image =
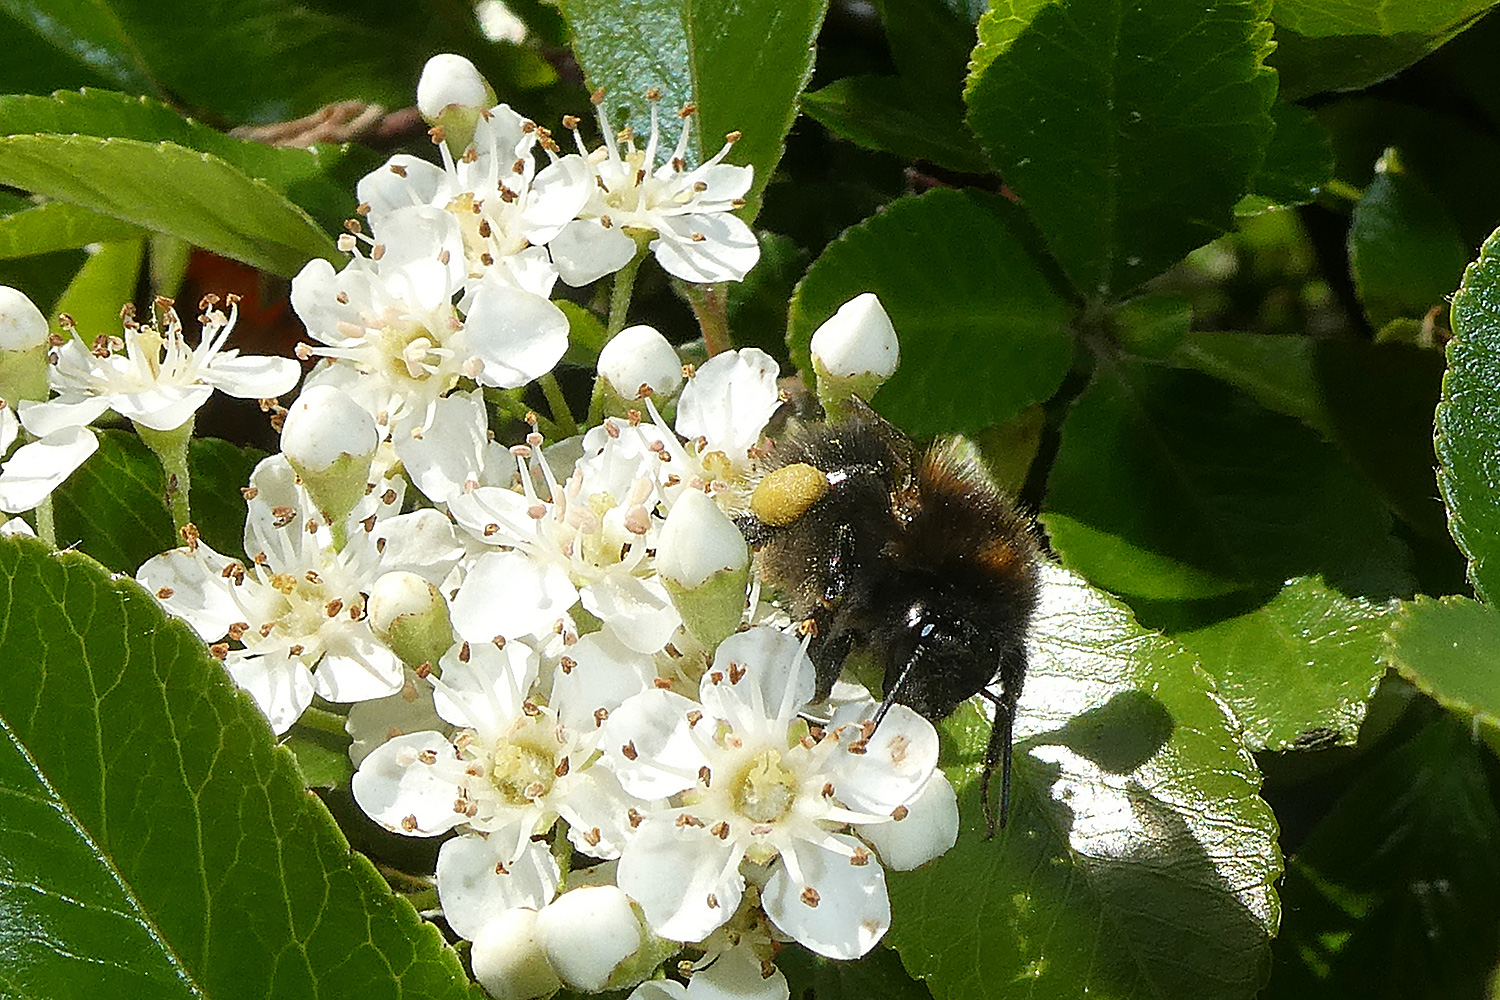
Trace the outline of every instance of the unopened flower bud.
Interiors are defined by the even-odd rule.
[[[820,399],[832,415],[839,411],[851,394],[867,400],[895,371],[899,363],[899,343],[893,325],[876,295],[865,292],[847,302],[812,335],[810,346]]]
[[[637,953],[645,939],[640,920],[623,891],[613,884],[575,888],[562,894],[546,906],[536,918],[535,935],[554,971],[569,988],[586,992],[600,992],[609,984],[617,968]]]
[[[417,88],[417,108],[428,124],[442,129],[450,150],[456,157],[471,142],[481,113],[497,103],[495,92],[473,64],[461,55],[446,53],[433,56],[425,64]]]
[[[47,369],[47,341],[49,332],[45,318],[28,297],[14,288],[0,285],[0,397],[14,405],[23,400],[44,400],[48,394]]]
[[[674,504],[662,528],[657,547],[657,571],[689,631],[710,648],[734,632],[743,615],[750,554],[739,530],[708,495],[693,489],[684,493]]]
[[[683,385],[682,362],[670,343],[655,329],[646,325],[636,325],[620,331],[602,348],[598,361],[599,374],[606,379],[619,395],[626,401],[640,399],[642,387],[646,387],[654,397],[667,398],[675,395]]]
[[[438,589],[417,574],[405,571],[392,571],[381,576],[372,587],[367,607],[369,628],[413,670],[424,663],[436,664],[453,643],[453,632],[447,603]]]
[[[558,991],[562,984],[536,936],[537,912],[527,908],[512,908],[500,912],[492,919],[486,922],[472,942],[471,960],[474,977],[494,1000],[533,1000],[550,996]]]
[[[282,433],[282,451],[331,525],[341,523],[365,492],[372,460],[379,443],[379,435],[372,417],[346,393],[332,386],[322,385],[305,389],[289,408]]]

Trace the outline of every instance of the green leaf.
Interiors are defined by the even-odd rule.
[[[0,8],[11,18],[33,31],[63,58],[102,76],[122,90],[161,95],[161,87],[153,77],[150,66],[130,28],[109,3],[49,3],[42,0],[0,0]]]
[[[1472,737],[1468,723],[1441,717],[1403,744],[1378,756],[1342,794],[1288,862],[1282,893],[1286,920],[1275,946],[1275,974],[1262,996],[1266,1000],[1397,997],[1407,1000],[1444,1000],[1482,996],[1500,941],[1500,822],[1489,778],[1494,759]]]
[[[1236,215],[1250,215],[1273,209],[1311,203],[1333,175],[1334,161],[1331,139],[1316,117],[1306,109],[1296,105],[1278,103],[1271,109],[1275,128],[1263,162],[1251,181],[1250,192],[1236,207]]]
[[[1100,361],[1093,380],[1066,418],[1042,519],[1063,562],[1109,590],[1151,599],[1197,599],[1266,587],[1303,574],[1338,579],[1389,546],[1390,516],[1381,501],[1333,448],[1297,421],[1269,412],[1232,387],[1201,374],[1122,356]]]
[[[113,570],[132,574],[145,560],[183,543],[173,533],[172,522],[164,500],[165,482],[157,459],[135,434],[119,430],[99,431],[99,450],[53,494],[58,544],[80,548]],[[220,553],[242,557],[245,503],[240,491],[248,482],[250,473],[263,454],[215,439],[196,439],[190,447],[190,461],[192,517],[204,541]]]
[[[987,173],[991,170],[984,153],[964,124],[962,103],[938,103],[931,94],[898,77],[864,74],[840,79],[817,91],[802,95],[801,109],[836,134],[865,147],[885,151],[904,158],[926,160],[951,170],[967,173]]]
[[[151,144],[134,140],[44,134],[0,137],[0,182],[62,200],[151,229],[176,235],[198,246],[286,277],[295,274],[312,257],[341,261],[333,242],[304,212],[263,182],[252,178],[218,157],[169,143]]]
[[[695,164],[716,151],[727,132],[743,133],[730,160],[754,167],[754,183],[741,214],[749,222],[758,212],[762,193],[780,159],[797,107],[797,99],[811,75],[816,40],[828,0],[787,0],[775,3],[741,4],[726,0],[562,0],[562,8],[573,33],[574,49],[591,88],[605,88],[609,109],[629,108],[627,122],[639,136],[650,132],[645,91],[660,88],[667,113],[689,103],[699,108],[688,160]]]
[[[67,249],[81,248],[96,243],[114,242],[145,235],[141,228],[130,223],[65,202],[47,202],[0,217],[0,259],[7,259]]]
[[[807,268],[810,254],[790,238],[765,230],[756,233],[761,249],[761,259],[743,281],[727,283],[728,319],[734,342],[739,347],[756,346],[776,356],[784,356],[786,350],[787,308],[797,283]]]
[[[235,138],[183,117],[176,111],[154,100],[106,91],[86,90],[56,93],[48,97],[16,96],[0,97],[0,133],[56,133],[139,140],[143,142],[169,142],[218,157],[305,206],[318,209],[322,218],[336,222],[350,214],[354,206],[352,187],[339,171],[349,149],[329,144],[310,148],[276,146]]]
[[[295,757],[304,784],[311,788],[345,788],[355,772],[348,753],[349,740],[346,735],[341,739],[329,733],[297,726],[282,741]]]
[[[1500,611],[1458,595],[1436,599],[1420,596],[1412,603],[1404,604],[1390,631],[1390,658],[1401,673],[1446,706],[1465,714],[1482,714],[1493,724],[1500,724]]]
[[[1386,668],[1381,660],[1384,633],[1391,619],[1390,606],[1342,595],[1319,579],[1305,577],[1292,580],[1272,598],[1249,611],[1216,621],[1165,629],[1171,637],[1198,655],[1202,667],[1216,678],[1218,694],[1227,702],[1244,729],[1243,739],[1252,750],[1281,751],[1355,743],[1369,700]],[[1161,628],[1163,609],[1155,609],[1148,621]]]
[[[463,967],[436,930],[391,893],[365,858],[353,853],[324,808],[305,792],[289,753],[276,747],[266,721],[183,623],[170,620],[133,581],[113,579],[81,553],[54,554],[33,539],[0,540],[0,661],[17,666],[0,679],[0,782],[7,804],[0,840],[7,876],[0,884],[0,906],[24,933],[7,933],[6,989],[24,996],[219,997],[469,997]]]
[[[960,791],[961,833],[956,847],[918,872],[889,872],[894,922],[888,939],[940,1000],[1102,997],[1210,1000],[1253,996],[1266,977],[1269,947],[1280,917],[1273,885],[1281,870],[1274,815],[1256,793],[1260,777],[1209,680],[1180,646],[1137,625],[1121,605],[1060,568],[1048,567],[1034,630],[1030,670],[1017,724],[1016,768],[1009,825],[986,841],[975,778],[988,734],[972,709],[944,724],[960,761],[947,771]]]
[[[1329,91],[1353,91],[1363,89],[1388,78],[1444,45],[1473,24],[1472,19],[1424,32],[1411,32],[1388,36],[1370,35],[1334,35],[1311,39],[1279,25],[1275,34],[1277,49],[1268,61],[1279,73],[1283,100],[1297,101]],[[1350,4],[1345,9],[1355,9],[1358,5]],[[1371,3],[1370,10],[1380,6]]]
[[[966,93],[971,125],[1012,188],[1029,209],[1059,262],[1082,293],[1103,300],[1129,291],[1232,226],[1234,205],[1247,191],[1273,131],[1270,109],[1276,91],[1276,74],[1262,64],[1271,47],[1264,3],[1249,0],[1205,6],[1162,0],[1133,3],[1065,0],[1021,11],[1000,5],[980,20],[980,40]]]
[[[1450,214],[1420,179],[1409,173],[1395,149],[1388,149],[1377,165],[1375,178],[1355,207],[1348,238],[1350,268],[1360,299],[1372,326],[1378,329],[1397,318],[1422,318],[1433,308],[1443,306],[1459,282],[1471,254]]]
[[[1000,197],[937,188],[920,196],[898,199],[883,212],[845,231],[810,267],[791,302],[787,338],[793,360],[803,372],[811,372],[808,344],[814,331],[845,302],[864,291],[876,292],[900,336],[903,360],[895,375],[875,397],[880,411],[915,435],[927,436],[946,431],[972,432],[1011,418],[1028,405],[1050,399],[1067,370],[1073,347],[1066,325],[1073,309],[1055,288],[1027,232],[1020,211]]]
[[[1453,336],[1447,346],[1448,368],[1435,418],[1435,446],[1438,462],[1438,482],[1448,509],[1450,532],[1469,562],[1469,577],[1477,595],[1491,605],[1500,599],[1500,494],[1494,486],[1500,479],[1500,234],[1500,230],[1484,244],[1479,257],[1467,270],[1452,307]]]
[[[1399,344],[1371,344],[1274,335],[1200,331],[1190,334],[1171,357],[1174,362],[1203,371],[1239,388],[1269,410],[1295,417],[1340,448],[1377,487],[1397,514],[1428,538],[1446,538],[1446,519],[1437,495],[1429,417],[1438,401],[1443,366],[1439,353]]]

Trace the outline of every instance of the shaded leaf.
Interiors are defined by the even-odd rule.
[[[809,268],[791,302],[787,338],[793,360],[801,371],[811,372],[808,344],[814,331],[845,302],[864,291],[877,293],[901,340],[902,361],[895,375],[875,397],[880,411],[915,435],[927,436],[946,431],[972,432],[1009,419],[1030,404],[1049,399],[1065,375],[1073,350],[1066,325],[1073,308],[1055,289],[1015,207],[997,196],[940,189],[895,201],[885,211],[846,231]]]
[[[161,95],[161,88],[154,78],[149,64],[130,28],[107,3],[48,3],[37,0],[3,0],[0,4],[6,15],[33,31],[61,60],[74,63],[87,72],[100,74],[114,86],[124,90]]]
[[[1299,422],[1270,412],[1227,384],[1200,374],[1123,356],[1100,360],[1092,383],[1067,415],[1042,519],[1063,562],[1109,590],[1153,599],[1197,599],[1271,586],[1298,575],[1343,576],[1389,545],[1390,516],[1377,496],[1332,448]]]
[[[1172,355],[1173,362],[1208,373],[1239,388],[1268,409],[1295,417],[1341,448],[1378,489],[1397,514],[1428,538],[1447,538],[1446,519],[1437,495],[1430,417],[1438,401],[1443,364],[1439,353],[1403,345],[1316,340],[1312,338],[1211,331],[1192,332]]]
[[[904,158],[926,160],[954,171],[970,173],[988,173],[990,168],[984,153],[963,122],[963,105],[956,101],[951,105],[936,103],[930,95],[899,77],[866,74],[843,78],[802,97],[802,110],[838,135],[867,148],[885,151]]]
[[[1381,660],[1384,633],[1391,619],[1391,606],[1341,594],[1317,578],[1292,579],[1270,599],[1249,610],[1214,621],[1169,620],[1176,615],[1188,618],[1191,608],[1141,610],[1142,618],[1197,654],[1204,669],[1215,677],[1218,694],[1227,702],[1244,729],[1244,740],[1252,750],[1284,751],[1355,743],[1369,700],[1386,668]]]
[[[1263,162],[1251,181],[1250,192],[1235,208],[1238,215],[1253,214],[1275,208],[1307,204],[1315,200],[1320,190],[1333,176],[1334,162],[1331,138],[1311,112],[1297,105],[1278,103],[1271,109],[1275,128]]]
[[[1469,562],[1469,578],[1478,596],[1490,604],[1500,600],[1500,494],[1495,484],[1500,481],[1500,235],[1499,231],[1487,240],[1478,259],[1468,267],[1452,306],[1452,337],[1447,346],[1448,368],[1435,418],[1435,446],[1438,462],[1438,482],[1448,509],[1450,532]]]
[[[1273,131],[1269,112],[1276,89],[1275,74],[1262,64],[1271,46],[1262,2],[1189,5],[1167,0],[1131,4],[1068,0],[1030,9],[998,7],[983,18],[966,94],[970,125],[1045,234],[1054,254],[1081,293],[1102,300],[1125,293],[1231,227],[1235,203],[1246,193]]]
[[[667,113],[689,103],[698,106],[689,158],[690,166],[715,152],[728,132],[743,133],[729,161],[755,167],[754,183],[741,216],[752,221],[759,209],[761,195],[782,155],[786,135],[796,114],[797,99],[812,73],[814,43],[826,9],[826,0],[791,0],[770,4],[740,4],[725,0],[563,0],[562,7],[573,34],[574,50],[592,88],[604,88],[609,108],[628,108],[627,120],[613,119],[617,127],[629,123],[641,137],[650,133],[646,90],[660,88]]]
[[[1464,714],[1482,713],[1494,724],[1500,724],[1500,612],[1464,597],[1452,596],[1435,599],[1420,596],[1412,603],[1404,604],[1390,631],[1390,658],[1401,673],[1442,704]]]
[[[1500,944],[1500,822],[1487,773],[1492,761],[1461,720],[1441,718],[1401,745],[1373,760],[1289,860],[1282,890],[1286,919],[1275,947],[1275,974],[1262,996],[1268,1000],[1304,1000],[1309,997],[1445,1000],[1481,997]]]
[[[289,753],[277,748],[263,717],[184,624],[173,621],[131,580],[112,580],[98,564],[78,553],[53,554],[35,540],[0,540],[0,659],[19,666],[0,681],[0,782],[8,800],[0,841],[8,877],[0,882],[0,903],[22,933],[6,934],[6,988],[26,996],[295,997],[336,994],[369,997],[464,997],[470,994],[462,968],[437,931],[389,891],[368,861],[352,852],[324,808],[305,792]]]
[[[1380,158],[1374,178],[1355,207],[1348,238],[1350,268],[1362,304],[1372,326],[1378,329],[1400,317],[1422,319],[1431,309],[1442,307],[1458,284],[1471,254],[1446,208],[1417,177],[1412,175],[1392,148]]]
[[[134,140],[50,135],[16,135],[0,138],[0,182],[70,202],[151,229],[177,235],[201,247],[286,277],[295,274],[312,257],[341,260],[332,240],[306,214],[263,182],[252,178],[217,157],[169,143],[151,144]]]
[[[944,724],[957,760],[948,772],[960,790],[961,831],[958,846],[917,873],[889,872],[895,922],[888,938],[913,974],[923,978],[938,998],[1195,998],[1252,997],[1263,981],[1280,910],[1272,885],[1281,872],[1274,817],[1256,793],[1260,777],[1209,681],[1181,646],[1139,627],[1121,605],[1060,568],[1048,567],[1033,633],[1030,670],[1017,724],[1017,761],[1010,822],[993,840],[984,840],[976,777],[987,734],[970,708]]]
[[[810,994],[818,1000],[866,1000],[877,997],[883,1000],[931,1000],[932,995],[923,984],[912,979],[902,966],[900,958],[888,948],[879,947],[855,962],[825,959],[799,947],[783,948],[775,962],[787,978],[791,997],[798,1000]]]

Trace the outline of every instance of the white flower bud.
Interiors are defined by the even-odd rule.
[[[735,631],[742,616],[749,573],[749,551],[739,529],[705,493],[689,489],[675,502],[663,526],[657,544],[657,570],[689,632],[711,647]]]
[[[598,360],[598,372],[626,400],[639,399],[643,385],[656,397],[671,398],[683,385],[682,362],[669,342],[655,329],[646,325],[636,325],[620,331],[603,347]]]
[[[328,385],[315,385],[302,392],[289,408],[282,433],[282,450],[300,472],[323,472],[329,470],[341,456],[370,459],[378,446],[379,436],[373,417],[343,390]]]
[[[581,887],[564,893],[544,908],[536,919],[535,934],[553,969],[566,985],[573,989],[588,992],[598,992],[604,989],[619,966],[636,954],[644,940],[641,924],[625,893],[615,885]]]
[[[876,294],[864,293],[843,304],[832,317],[821,325],[811,338],[810,349],[813,357],[833,377],[852,377],[871,374],[885,380],[894,373],[899,363],[899,343],[893,326]]]
[[[562,985],[536,936],[537,911],[518,907],[502,911],[486,923],[472,942],[471,963],[476,980],[496,1000],[531,1000],[552,996]]]
[[[434,123],[450,105],[476,109],[489,108],[497,102],[491,87],[470,60],[457,54],[443,53],[431,57],[424,66],[417,88],[417,107],[424,119],[430,123]]]
[[[381,439],[372,416],[342,390],[329,385],[317,385],[308,388],[290,405],[283,428],[281,443],[284,454],[331,525],[340,525],[365,492],[372,460]]]
[[[47,323],[40,311],[24,293],[7,286],[0,286],[0,397],[13,405],[23,400],[44,400],[48,394]]]
[[[895,372],[899,362],[899,343],[893,325],[876,295],[864,293],[847,302],[812,335],[810,346],[819,397],[831,416],[836,415],[851,394],[867,399]]]
[[[24,351],[46,343],[49,330],[44,316],[28,297],[16,289],[6,286],[0,286],[0,351]]]
[[[372,587],[367,607],[369,625],[372,631],[408,665],[414,669],[424,663],[436,664],[453,643],[453,633],[447,602],[437,588],[419,575],[406,571],[394,571],[382,575]]]

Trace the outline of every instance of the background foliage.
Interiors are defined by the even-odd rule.
[[[745,213],[763,241],[760,267],[727,294],[732,338],[805,370],[810,333],[854,293],[878,291],[902,336],[903,365],[875,405],[913,435],[970,434],[1039,517],[1056,563],[1021,721],[1015,817],[999,837],[983,840],[974,784],[984,727],[972,708],[947,723],[945,754],[968,824],[955,851],[922,871],[891,877],[895,922],[885,946],[857,964],[783,955],[795,997],[1248,997],[1489,996],[1500,951],[1500,611],[1500,237],[1486,239],[1500,220],[1500,105],[1491,74],[1500,28],[1487,0],[1399,0],[1366,9],[1333,0],[1246,0],[1194,6],[1174,0],[898,0],[733,4],[699,0],[515,2],[527,39],[493,42],[466,0],[0,2],[0,94],[1,281],[103,333],[125,299],[235,291],[245,296],[238,346],[287,353],[301,333],[286,307],[287,276],[333,248],[357,178],[397,149],[432,155],[410,99],[423,61],[440,50],[465,53],[523,113],[552,126],[602,85],[624,121],[643,121],[648,86],[701,108],[703,157],[733,128],[758,181]],[[431,846],[385,837],[351,811],[338,732],[299,732],[281,749],[213,662],[133,584],[110,579],[173,543],[158,470],[133,436],[106,432],[100,451],[59,496],[58,538],[82,552],[55,556],[33,542],[0,545],[0,908],[0,993],[92,997],[101,986],[205,996],[464,995],[461,959],[344,839],[371,855],[398,890],[432,867]],[[243,512],[236,491],[273,435],[253,405],[202,414],[192,473],[204,538],[232,552]],[[660,272],[642,272],[634,311],[694,351],[694,313]],[[563,388],[586,400],[602,302],[579,298]]]

